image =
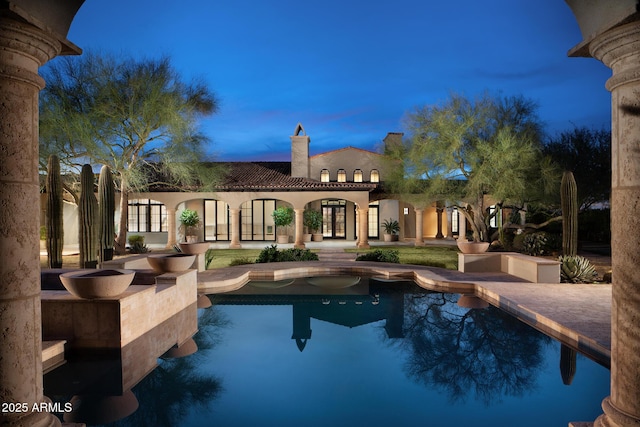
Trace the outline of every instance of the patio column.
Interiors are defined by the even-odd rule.
[[[294,248],[305,248],[305,245],[303,235],[303,219],[304,209],[294,209],[295,217],[295,225]]]
[[[445,237],[448,240],[453,240],[453,229],[452,227],[453,209],[452,207],[448,207],[446,208],[447,228],[447,233]]]
[[[38,68],[61,52],[62,44],[56,39],[35,27],[4,13],[0,18],[0,207],[0,317],[0,338],[3,348],[0,358],[0,402],[26,404],[26,412],[16,411],[0,412],[0,424],[4,426],[41,426],[60,425],[59,420],[50,413],[30,412],[33,405],[48,401],[43,394],[39,242],[39,221],[38,126],[38,96],[45,83],[38,75]]]
[[[242,247],[240,243],[240,209],[236,208],[230,208],[231,222],[230,226],[231,230],[230,242],[229,249],[238,249]]]
[[[443,233],[442,232],[442,217],[443,209],[442,207],[438,207],[436,208],[437,218],[437,233],[435,237],[437,239],[443,239],[444,237]]]
[[[423,236],[424,232],[423,227],[423,216],[424,208],[414,208],[415,213],[416,217],[416,235],[415,239],[414,246],[424,246],[424,240]]]
[[[359,227],[357,247],[365,249],[370,247],[368,240],[368,207],[366,208],[358,208]]]
[[[166,248],[173,248],[177,244],[176,229],[176,209],[167,207],[167,232],[168,230],[167,243]]]
[[[605,413],[595,421],[595,426],[640,426],[640,339],[638,320],[640,316],[640,232],[640,217],[637,213],[640,202],[640,153],[638,149],[640,130],[640,22],[636,21],[604,32],[591,41],[589,48],[590,54],[612,69],[612,76],[606,83],[606,87],[612,93],[612,184],[611,207],[612,275],[612,306],[611,395],[604,400],[602,406]]]

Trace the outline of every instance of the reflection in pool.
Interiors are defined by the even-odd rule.
[[[283,287],[247,286],[235,292],[210,296],[213,306],[199,312],[198,352],[183,358],[159,361],[159,366],[132,389],[139,402],[139,409],[132,415],[111,425],[134,426],[204,425],[235,426],[458,426],[565,426],[570,421],[594,420],[600,413],[600,402],[609,392],[609,371],[579,354],[570,373],[560,367],[562,345],[493,307],[469,308],[457,304],[460,295],[427,292],[411,283],[362,278],[351,286],[315,286],[300,278]],[[59,402],[69,397],[57,396]]]

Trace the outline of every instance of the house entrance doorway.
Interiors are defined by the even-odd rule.
[[[322,232],[324,238],[346,239],[346,200],[323,200],[322,203],[323,224]]]

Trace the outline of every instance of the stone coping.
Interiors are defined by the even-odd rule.
[[[42,354],[43,374],[45,374],[60,366],[66,362],[65,357],[65,348],[66,340],[48,340],[42,341]]]
[[[547,334],[576,349],[606,367],[610,367],[611,341],[611,285],[601,284],[534,283],[502,272],[481,272],[467,273],[439,268],[414,265],[354,261],[316,261],[312,262],[293,262],[252,264],[216,269],[198,273],[198,292],[202,294],[224,293],[239,289],[251,280],[276,280],[324,275],[354,275],[414,280],[421,287],[434,291],[472,294],[482,298]]]

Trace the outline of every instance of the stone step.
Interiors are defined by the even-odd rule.
[[[67,340],[54,340],[50,341],[42,341],[42,355],[43,375],[62,365],[66,362],[64,354],[64,347]]]
[[[357,254],[355,253],[348,253],[341,250],[320,250],[317,254],[320,261],[355,261]]]

